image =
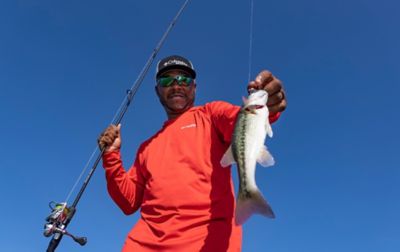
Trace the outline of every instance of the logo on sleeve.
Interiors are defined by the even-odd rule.
[[[197,125],[193,123],[193,124],[186,125],[181,127],[181,129],[194,128],[197,126]]]

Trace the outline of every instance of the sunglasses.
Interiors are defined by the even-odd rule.
[[[176,75],[178,76],[172,76],[162,77],[158,78],[157,82],[159,86],[164,87],[169,87],[173,85],[174,81],[176,81],[179,86],[183,86],[187,87],[191,85],[193,82],[193,78],[181,75]]]

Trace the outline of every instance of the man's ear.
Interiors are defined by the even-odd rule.
[[[195,81],[193,85],[194,85],[194,94],[196,94],[196,92],[197,86]]]
[[[159,86],[155,85],[155,91],[158,97],[160,96],[159,93],[158,87]]]

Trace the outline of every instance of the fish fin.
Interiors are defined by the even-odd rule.
[[[273,131],[270,123],[268,122],[265,123],[265,128],[268,136],[271,138],[273,137]]]
[[[275,215],[271,207],[265,199],[260,191],[257,189],[256,191],[250,192],[250,197],[243,197],[240,193],[236,204],[235,217],[235,221],[237,225],[241,225],[254,214],[260,214],[270,218],[275,218]]]
[[[246,105],[248,102],[248,98],[247,98],[243,96],[242,95],[242,100],[244,105]]]
[[[232,151],[232,147],[230,145],[229,147],[223,156],[220,162],[221,166],[223,167],[227,167],[235,163],[235,162]]]
[[[267,149],[267,148],[264,144],[263,148],[261,148],[258,158],[257,157],[257,162],[264,167],[266,167],[271,166],[275,164],[275,160],[274,159]]]

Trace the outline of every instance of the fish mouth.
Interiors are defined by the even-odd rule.
[[[261,105],[255,104],[256,105],[252,105],[246,106],[245,110],[249,112],[254,112],[256,110],[261,109],[265,107],[265,105]]]
[[[250,94],[247,100],[248,100],[248,104],[246,105],[263,105],[267,103],[268,99],[268,93],[264,90],[257,90],[257,91]]]
[[[253,97],[262,98],[268,95],[268,93],[264,90],[256,90],[252,92],[251,92],[249,96]]]

